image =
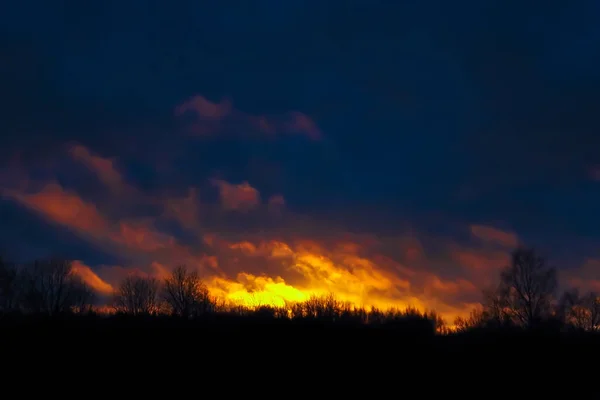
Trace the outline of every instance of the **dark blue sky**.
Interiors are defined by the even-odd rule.
[[[516,233],[522,240],[540,246],[561,260],[569,254],[580,261],[597,255],[595,249],[600,241],[600,184],[592,175],[600,163],[600,23],[600,2],[591,0],[566,1],[350,1],[270,0],[213,2],[201,1],[66,1],[61,8],[55,2],[21,0],[0,5],[0,97],[0,140],[4,187],[15,187],[17,169],[40,181],[54,180],[99,204],[105,189],[65,166],[64,147],[75,142],[101,157],[114,158],[126,182],[148,195],[184,195],[190,186],[198,187],[202,202],[218,203],[211,178],[234,183],[249,182],[265,199],[281,193],[289,212],[351,231],[390,236],[409,230],[423,235],[460,238],[471,225],[485,225]],[[13,254],[55,247],[92,263],[104,263],[95,250],[83,251],[85,241],[61,239],[28,212],[17,211],[14,199],[6,198],[0,211],[2,239]],[[190,136],[188,127],[195,115],[175,116],[174,109],[196,95],[211,102],[230,101],[237,114],[209,135]],[[247,116],[265,116],[282,121],[289,112],[300,112],[314,121],[321,135],[318,141],[301,134],[262,134],[249,125]],[[152,206],[115,207],[114,198],[109,209],[116,212],[155,215]]]

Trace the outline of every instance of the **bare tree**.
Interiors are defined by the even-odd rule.
[[[596,292],[590,292],[582,298],[580,304],[584,308],[587,319],[587,326],[584,328],[588,330],[595,331],[600,330],[600,298]]]
[[[472,329],[481,328],[484,326],[487,321],[488,316],[480,309],[476,308],[471,311],[468,317],[457,317],[454,321],[454,325],[457,332],[466,332]]]
[[[577,329],[591,331],[595,331],[600,329],[600,298],[597,293],[591,292],[583,296],[580,296],[578,289],[574,289],[564,293],[561,298],[558,307],[560,315],[562,316],[563,322]]]
[[[214,302],[211,297],[207,288],[202,281],[196,271],[189,272],[187,267],[182,265],[175,268],[171,276],[165,279],[163,290],[163,296],[168,305],[170,306],[173,313],[184,317],[188,317],[214,310]]]
[[[531,248],[520,247],[512,252],[511,264],[502,271],[500,284],[495,294],[494,310],[487,310],[495,312],[500,311],[500,317],[505,316],[518,325],[530,327],[551,315],[552,305],[557,285],[556,269],[547,266],[545,259],[541,257]]]
[[[23,300],[23,305],[26,310],[53,315],[62,313],[75,311],[75,308],[81,309],[84,305],[89,305],[92,298],[91,291],[74,272],[72,262],[68,260],[53,258],[55,259],[36,260],[23,271],[23,283],[24,287]]]
[[[333,321],[339,319],[343,303],[337,299],[333,293],[329,293],[328,295],[322,296],[312,296],[304,302],[302,303],[304,308],[304,313],[306,317]]]
[[[91,312],[93,304],[96,302],[96,293],[86,284],[81,279],[77,279],[74,286],[72,297],[72,307],[73,311],[82,314]]]
[[[159,311],[160,304],[158,295],[159,293],[159,281],[154,278],[150,278],[132,275],[125,278],[114,295],[113,302],[113,306],[117,312],[135,315],[145,315],[154,314]]]
[[[480,324],[489,327],[498,327],[510,325],[512,324],[511,312],[508,307],[502,282],[497,288],[488,288],[483,290],[483,309],[481,315],[479,316],[480,320]]]
[[[0,256],[0,311],[6,312],[15,311],[20,308],[20,302],[22,298],[22,284],[21,280],[22,276],[20,269],[17,265],[7,262],[2,258]]]

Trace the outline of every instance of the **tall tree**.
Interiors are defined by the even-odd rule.
[[[537,254],[533,248],[519,247],[512,252],[510,265],[501,272],[500,284],[495,294],[494,311],[495,315],[500,310],[502,314],[518,325],[530,327],[550,316],[557,286],[557,280],[556,269],[548,266],[546,260]]]
[[[163,289],[163,295],[165,300],[170,307],[173,313],[184,317],[188,317],[212,310],[214,303],[210,296],[207,288],[203,283],[196,271],[189,272],[187,267],[182,265],[175,268],[171,276],[165,279]]]
[[[89,305],[93,298],[91,291],[75,273],[72,262],[68,260],[56,258],[37,260],[27,266],[22,272],[23,290],[22,303],[25,310],[53,315],[61,313],[77,311],[82,309],[85,305]]]
[[[160,285],[158,280],[154,278],[137,276],[132,275],[124,279],[115,293],[113,300],[113,306],[117,312],[135,315],[143,315],[154,314],[159,311],[160,303],[158,294]]]
[[[0,312],[4,312],[15,311],[19,309],[22,292],[21,272],[17,265],[7,262],[0,256]]]

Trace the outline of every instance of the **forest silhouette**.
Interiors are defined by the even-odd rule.
[[[120,284],[109,299],[99,299],[95,293],[75,272],[71,261],[62,259],[46,259],[18,265],[3,259],[0,263],[0,328],[2,332],[22,335],[28,332],[36,332],[42,341],[53,333],[67,328],[86,333],[86,340],[96,337],[136,341],[151,337],[157,340],[173,337],[182,342],[200,337],[215,343],[221,340],[246,341],[251,339],[271,343],[300,334],[304,343],[318,343],[325,348],[349,339],[356,348],[364,346],[389,352],[396,348],[406,350],[406,346],[433,351],[460,351],[477,355],[483,349],[500,355],[526,345],[528,352],[537,349],[544,352],[550,342],[554,348],[570,344],[587,346],[600,337],[600,297],[595,293],[580,294],[575,288],[559,294],[556,270],[532,248],[519,247],[512,251],[510,264],[502,270],[496,287],[482,289],[481,307],[473,310],[468,317],[445,322],[435,311],[421,311],[414,308],[381,310],[374,308],[361,308],[338,300],[333,294],[279,307],[260,305],[251,307],[228,304],[212,296],[199,274],[183,265],[175,268],[169,277],[162,280],[147,276],[129,275]]]

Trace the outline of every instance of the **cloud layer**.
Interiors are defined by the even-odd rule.
[[[46,163],[41,175],[38,168],[15,161],[5,169],[0,182],[3,198],[27,210],[58,230],[65,230],[100,253],[109,255],[116,261],[110,265],[99,263],[92,258],[76,260],[75,271],[102,296],[109,296],[126,274],[137,273],[163,278],[175,266],[184,264],[200,272],[213,294],[229,301],[250,305],[269,304],[281,305],[288,301],[302,301],[313,295],[336,294],[340,299],[362,306],[434,309],[448,320],[467,315],[480,301],[481,290],[494,282],[500,269],[507,264],[509,251],[521,242],[517,234],[494,226],[470,224],[452,226],[457,235],[434,234],[413,228],[386,234],[371,232],[356,233],[334,218],[323,218],[295,211],[281,191],[271,190],[265,195],[247,179],[229,180],[220,175],[196,180],[174,190],[172,186],[143,188],[127,180],[133,173],[127,169],[128,160],[116,151],[112,154],[101,154],[80,143],[69,142]],[[220,123],[233,115],[250,128],[258,121],[255,117],[234,111],[230,102],[213,103],[199,95],[177,108],[178,115],[192,109],[201,119],[194,122],[195,130],[203,126],[214,135]],[[596,260],[590,259],[583,266],[563,272],[564,284],[594,288],[600,287]],[[302,131],[308,141],[320,138],[314,125],[307,117],[296,113],[293,125],[275,125],[283,132]],[[344,214],[347,221],[359,217],[350,209]]]

